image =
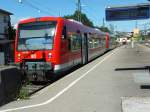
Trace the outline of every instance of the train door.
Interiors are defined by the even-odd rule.
[[[84,64],[88,63],[88,45],[87,34],[85,32],[82,37],[82,64]]]
[[[110,34],[106,33],[106,48],[108,51],[110,42],[109,39],[110,41],[109,36],[109,35]]]

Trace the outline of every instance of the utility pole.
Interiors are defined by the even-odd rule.
[[[144,24],[144,33],[146,37],[147,29],[147,24]]]
[[[103,17],[103,27],[105,27],[105,19]]]
[[[77,5],[78,17],[78,21],[81,22],[81,1],[79,0],[77,1]]]
[[[138,28],[138,21],[136,20],[135,24],[135,28]]]

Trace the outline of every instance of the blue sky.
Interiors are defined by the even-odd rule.
[[[57,16],[61,15],[62,16],[66,15],[71,14],[76,10],[76,4],[77,0],[22,0],[22,4],[21,5],[18,1],[20,0],[0,0],[0,8],[3,9],[7,10],[13,13],[14,15],[10,18],[12,18],[12,24],[15,24],[21,19],[32,17],[49,16]],[[83,7],[82,6],[82,11],[87,14],[87,16],[91,19],[94,24],[95,25],[99,26],[102,25],[102,21],[105,16],[105,7],[109,6],[124,5],[141,3],[145,3],[148,1],[146,0],[81,0]],[[135,21],[121,21],[119,22],[106,22],[106,25],[109,26],[109,24],[113,24],[114,25],[116,30],[123,31],[132,31],[132,30],[135,26]],[[143,28],[144,27],[140,25],[150,20],[138,20],[138,26],[139,28]],[[40,9],[42,10],[37,10]]]

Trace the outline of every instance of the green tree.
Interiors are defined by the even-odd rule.
[[[94,27],[93,22],[86,16],[87,15],[78,11],[75,11],[74,14],[70,15],[63,16],[65,17],[63,18],[69,19],[73,19],[77,21],[80,14],[81,22],[85,25],[90,27]]]

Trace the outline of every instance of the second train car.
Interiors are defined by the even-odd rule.
[[[109,34],[93,28],[88,27],[78,22],[73,20],[69,20],[59,17],[42,17],[38,18],[32,18],[24,20],[19,22],[18,27],[16,32],[15,55],[15,63],[19,65],[20,67],[24,72],[24,74],[26,74],[30,81],[45,81],[49,80],[60,72],[65,71],[79,64],[85,64],[89,62],[91,60],[103,53],[110,48],[110,41]]]

